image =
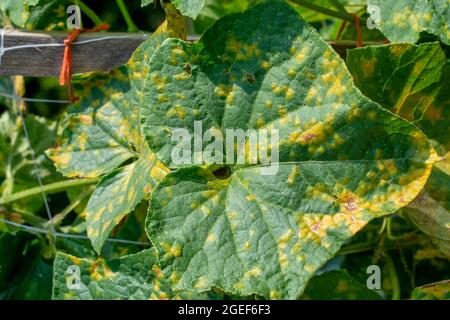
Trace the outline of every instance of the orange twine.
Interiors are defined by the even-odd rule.
[[[76,101],[76,97],[73,96],[72,75],[72,45],[77,39],[81,33],[87,33],[96,32],[109,29],[109,24],[103,24],[91,29],[74,29],[64,41],[65,48],[63,62],[60,75],[59,84],[62,86],[68,85],[69,91],[69,99],[72,103]]]

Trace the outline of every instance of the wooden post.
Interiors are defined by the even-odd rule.
[[[10,76],[19,75],[33,77],[55,77],[59,76],[61,66],[63,58],[64,47],[62,45],[68,33],[63,32],[52,32],[48,33],[36,32],[27,32],[15,30],[5,33],[4,40],[4,47],[7,48],[15,46],[47,44],[59,44],[62,46],[54,47],[28,48],[6,51],[1,59],[0,72],[0,76]],[[109,71],[117,67],[126,63],[140,44],[148,38],[149,34],[139,33],[132,34],[128,33],[109,33],[88,33],[80,35],[78,42],[106,37],[123,37],[73,46],[73,69],[74,73],[84,73],[94,71]],[[356,47],[356,41],[330,41],[330,43],[341,56],[345,56],[346,49]],[[381,44],[378,42],[364,44]]]
[[[78,45],[74,45],[72,50],[73,68],[74,73],[83,73],[93,71],[109,71],[127,62],[132,54],[140,44],[149,37],[145,34],[113,33],[88,33],[80,35],[77,42],[111,36],[128,36],[119,40],[118,38]],[[1,59],[0,72],[0,76],[7,76],[20,75],[34,77],[59,76],[64,52],[64,46],[55,47],[30,48],[6,51]],[[5,32],[4,43],[5,48],[16,46],[42,44],[63,44],[67,34],[63,32],[53,32],[49,33],[27,32],[15,31]]]

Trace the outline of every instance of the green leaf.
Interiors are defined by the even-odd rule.
[[[17,254],[20,256],[14,268],[14,272],[10,275],[5,283],[6,289],[4,292],[0,293],[4,299],[25,300],[48,300],[51,296],[52,266],[43,256],[43,248],[37,239],[31,239],[28,237],[25,239],[30,241],[22,241],[21,248],[17,248]],[[24,235],[19,233],[18,238]]]
[[[151,4],[155,1],[153,0],[141,0],[141,6],[143,7]]]
[[[410,44],[396,44],[363,48],[348,51],[347,63],[350,71],[353,75],[356,84],[367,96],[380,103],[383,107],[412,121],[427,134],[441,158],[441,162],[436,163],[422,195],[404,210],[421,230],[431,237],[434,243],[438,245],[445,254],[450,255],[449,229],[450,213],[450,93],[448,89],[450,82],[449,73],[450,69],[439,43],[429,43],[417,46]]]
[[[227,1],[219,0],[206,0],[205,5],[200,12],[194,22],[196,33],[201,34],[212,25],[215,21],[224,16],[231,13],[241,12],[247,9],[249,5],[249,0],[231,0]]]
[[[301,299],[324,300],[381,300],[380,296],[376,293],[360,283],[352,277],[344,270],[333,270],[313,277],[308,284],[301,298]]]
[[[450,280],[445,280],[443,281],[434,283],[415,288],[411,295],[411,299],[416,300],[450,300]]]
[[[268,298],[297,298],[316,271],[337,253],[341,245],[373,218],[392,213],[411,202],[427,181],[433,160],[427,139],[415,126],[385,110],[362,95],[354,85],[344,63],[325,41],[287,5],[281,2],[269,1],[253,7],[245,13],[224,17],[205,33],[198,44],[169,39],[152,56],[143,96],[142,122],[148,143],[160,160],[176,168],[171,156],[177,143],[170,140],[174,128],[183,128],[194,134],[194,121],[201,121],[205,130],[211,128],[223,133],[228,129],[279,130],[280,143],[271,146],[272,151],[279,149],[278,170],[272,175],[262,175],[269,165],[229,165],[230,176],[218,178],[206,168],[192,166],[169,173],[153,192],[147,220],[147,234],[157,248],[160,263],[165,273],[174,279],[174,289],[194,288],[200,292],[216,287],[233,294],[244,295],[256,294]]]
[[[29,188],[34,187],[38,185],[37,175],[38,173],[43,183],[55,182],[63,178],[56,172],[50,160],[45,156],[44,151],[54,143],[56,123],[48,119],[30,114],[26,118],[25,123],[29,137],[29,142],[24,132],[21,118],[17,117],[10,112],[4,112],[0,117],[0,178],[2,178],[0,190],[2,196],[8,195]],[[31,201],[18,201],[12,204],[15,209],[24,209],[30,212],[36,212],[42,207],[43,203],[40,195]],[[36,172],[36,164],[40,172]]]
[[[423,31],[439,36],[440,40],[450,46],[450,32],[449,28],[450,6],[448,0],[430,0],[426,1],[420,0],[399,0],[395,1],[387,0],[369,0],[368,4],[372,6],[378,6],[380,11],[380,20],[376,25],[391,42],[410,42],[415,43],[419,38],[420,33]]]
[[[137,134],[133,128],[134,123],[132,115],[135,111],[125,99],[123,92],[129,91],[129,84],[127,70],[123,67],[106,74],[94,74],[79,80],[76,89],[83,88],[83,90],[76,90],[77,94],[82,97],[79,103],[71,108],[64,122],[64,130],[58,137],[55,147],[48,151],[48,155],[53,161],[57,169],[67,177],[98,177],[114,169],[127,160],[137,155],[134,149]]]
[[[129,165],[120,168],[103,178],[97,186],[87,205],[85,212],[87,225],[87,234],[90,239],[95,250],[99,253],[105,241],[113,229],[128,213],[132,211],[143,198],[150,193],[152,189],[162,178],[167,173],[167,169],[157,161],[154,154],[149,152],[147,157],[143,157]]]
[[[67,30],[67,20],[68,16],[67,12],[67,8],[72,5],[77,4],[70,0],[40,0],[37,6],[30,11],[30,15],[26,23],[26,28],[30,30],[43,30],[50,31],[63,30]]]
[[[28,19],[30,14],[29,12],[29,8],[34,6],[38,4],[40,0],[3,0],[0,4],[0,10],[7,14],[12,23],[20,27],[24,27]]]
[[[362,91],[367,96],[391,111],[411,121],[417,122],[424,121],[448,121],[450,117],[450,94],[447,89],[448,83],[448,68],[445,55],[438,43],[427,43],[422,45],[404,44],[395,44],[354,49],[348,51],[347,62],[348,67],[353,76],[355,83]],[[434,139],[436,128],[431,128],[425,132]],[[447,138],[446,131],[438,135]],[[448,127],[448,123],[442,123],[442,126]]]
[[[426,189],[414,201],[404,208],[404,210],[417,227],[424,232],[441,251],[448,257],[450,257],[450,214],[448,204],[449,198],[447,194],[445,201],[447,205],[446,207],[433,198],[440,194],[428,194],[430,181],[426,184]],[[440,185],[444,192],[448,193],[450,182],[450,177],[436,169],[434,169],[430,178],[431,181],[435,181],[436,175],[440,174],[445,183]]]
[[[106,74],[96,73],[80,77],[75,88],[78,95],[82,97],[76,105],[72,106],[64,123],[64,129],[58,139],[55,147],[47,152],[59,171],[70,177],[102,177],[87,205],[85,212],[87,227],[87,233],[97,253],[100,253],[103,244],[114,227],[144,199],[169,170],[155,158],[155,154],[149,149],[143,137],[139,121],[142,96],[130,90],[131,86],[136,90],[142,87],[147,71],[145,60],[150,58],[156,49],[171,33],[171,20],[165,22],[153,35],[136,50],[128,64]]]
[[[189,293],[176,293],[171,290],[170,283],[165,277],[158,266],[154,249],[148,249],[135,254],[107,261],[101,258],[95,260],[80,258],[58,252],[54,264],[54,275],[52,299],[61,300],[97,300],[126,299],[134,300],[163,299],[185,299],[206,298],[206,296],[196,296]],[[78,270],[80,282],[78,287],[73,277],[77,274]]]

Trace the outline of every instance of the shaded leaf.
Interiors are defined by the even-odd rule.
[[[195,19],[203,7],[205,3],[205,0],[172,0],[173,5],[185,16]],[[154,3],[154,0],[141,0],[141,6],[143,7],[151,4]]]
[[[419,38],[420,33],[423,31],[439,36],[442,42],[450,46],[450,32],[449,28],[450,6],[448,0],[430,0],[426,1],[420,0],[399,0],[395,1],[385,0],[369,0],[368,4],[374,6],[379,6],[381,18],[376,27],[381,30],[391,42],[410,42],[415,43]]]
[[[368,96],[379,103],[384,107],[412,121],[426,133],[438,153],[442,157],[440,162],[436,163],[423,192],[412,204],[405,208],[405,211],[421,230],[431,237],[433,241],[442,251],[448,255],[450,251],[450,144],[450,93],[448,89],[450,79],[449,74],[450,69],[444,53],[437,42],[417,46],[410,44],[395,44],[350,50],[348,54],[347,63],[357,86]]]
[[[40,0],[2,0],[0,4],[0,10],[4,12],[8,16],[12,23],[20,27],[24,27],[30,15],[29,8],[34,6],[38,4]]]
[[[271,146],[272,150],[279,150],[279,162],[274,175],[261,175],[269,167],[265,165],[229,165],[230,176],[217,177],[206,168],[192,166],[169,173],[153,192],[147,222],[147,232],[158,251],[159,260],[165,273],[175,279],[174,288],[181,290],[194,287],[199,292],[217,287],[233,294],[244,295],[256,294],[268,298],[297,298],[316,271],[337,253],[342,244],[373,218],[392,213],[412,201],[426,182],[434,159],[430,158],[430,147],[425,136],[410,123],[388,112],[362,95],[355,86],[342,60],[288,5],[274,0],[253,7],[245,13],[224,17],[205,33],[198,43],[188,43],[173,39],[167,40],[154,54],[147,77],[148,84],[143,88],[146,108],[142,109],[143,128],[149,145],[162,161],[173,167],[181,167],[172,161],[172,153],[177,144],[170,138],[175,128],[184,128],[193,136],[195,121],[201,121],[205,130],[211,128],[223,133],[228,129],[279,130],[280,143]]]
[[[112,229],[149,193],[169,170],[155,158],[155,154],[149,149],[141,134],[140,117],[140,103],[142,96],[136,91],[130,91],[131,86],[136,90],[142,87],[146,73],[145,59],[149,59],[158,46],[172,33],[173,21],[176,17],[165,22],[155,33],[136,50],[128,64],[107,74],[94,74],[80,77],[76,92],[82,97],[78,103],[72,107],[66,119],[62,134],[58,138],[57,145],[48,152],[58,170],[70,177],[102,177],[87,205],[85,212],[87,227],[87,233],[97,253],[100,253],[102,246]]]

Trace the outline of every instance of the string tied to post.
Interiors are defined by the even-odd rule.
[[[64,56],[60,75],[59,84],[62,86],[68,86],[69,90],[69,100],[75,103],[76,99],[73,94],[72,75],[72,44],[76,41],[80,34],[84,33],[88,33],[97,32],[110,29],[108,24],[103,24],[91,29],[76,29],[72,30],[68,37],[64,41]]]

